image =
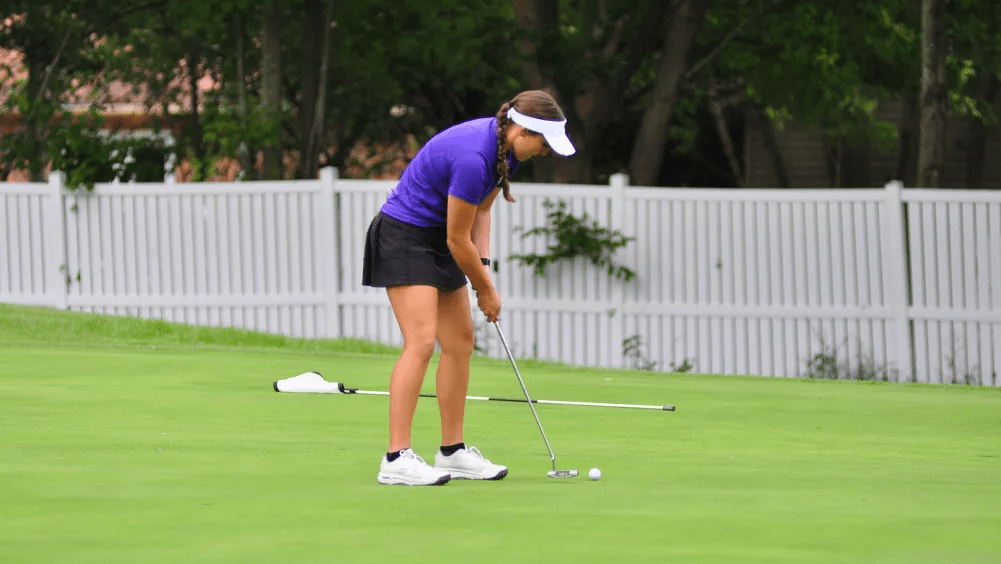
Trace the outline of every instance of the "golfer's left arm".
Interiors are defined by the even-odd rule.
[[[500,191],[499,187],[493,191],[486,199],[477,206],[475,218],[471,231],[471,238],[481,258],[491,258],[490,251],[491,209],[494,201]],[[489,271],[489,267],[485,267]]]

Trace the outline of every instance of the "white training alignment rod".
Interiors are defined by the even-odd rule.
[[[273,386],[275,391],[291,393],[315,393],[376,395],[389,396],[389,391],[373,391],[347,387],[344,383],[325,381],[318,372],[309,372],[292,378],[276,381]],[[675,411],[675,405],[651,405],[557,400],[543,400],[531,399],[533,404],[543,404],[592,407],[637,409],[663,411]],[[480,396],[466,396],[466,400],[477,401],[491,401],[521,403],[527,403],[527,399]],[[430,398],[437,398],[435,394],[422,393],[419,397]]]

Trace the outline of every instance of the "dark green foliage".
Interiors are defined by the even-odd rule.
[[[633,335],[623,340],[622,344],[624,357],[629,360],[634,368],[641,370],[651,371],[655,370],[658,363],[647,358],[643,349],[642,339],[640,335]]]
[[[882,382],[899,381],[899,373],[894,367],[883,364],[878,364],[872,356],[862,352],[862,344],[858,342],[857,351],[854,359],[840,359],[838,349],[833,346],[828,346],[822,341],[820,351],[807,361],[804,377],[814,379],[838,380],[877,381]]]
[[[66,187],[71,190],[82,188],[92,190],[95,183],[118,181],[162,182],[167,149],[159,138],[130,138],[99,133],[93,123],[100,120],[99,116],[91,115],[89,121],[68,118],[66,125],[52,129],[49,141],[53,169],[66,172]]]
[[[694,369],[694,365],[691,364],[688,358],[684,358],[679,366],[675,362],[670,363],[670,372],[683,373],[692,372]]]
[[[533,254],[513,255],[509,258],[532,267],[536,276],[543,276],[547,266],[561,260],[570,260],[580,257],[587,258],[593,265],[606,269],[610,276],[627,281],[632,280],[635,276],[635,272],[627,267],[615,264],[613,258],[616,251],[635,239],[602,227],[585,213],[581,217],[577,217],[567,211],[567,204],[563,201],[555,203],[547,199],[542,205],[549,210],[547,225],[531,229],[522,234],[523,238],[535,235],[544,235],[550,243],[547,254]]]
[[[555,17],[555,25],[539,37],[521,29],[511,3],[472,4],[458,0],[408,4],[361,0],[335,3],[329,48],[321,165],[344,166],[356,141],[394,143],[413,137],[419,143],[452,123],[493,113],[502,102],[528,86],[529,66],[539,65],[543,81],[561,91],[580,153],[564,163],[590,162],[579,171],[593,183],[623,169],[631,151],[639,119],[649,101],[670,2],[659,0],[538,0],[526,2]],[[237,157],[238,147],[298,149],[306,132],[298,121],[314,102],[305,93],[320,78],[318,44],[303,30],[326,14],[323,1],[281,1],[281,110],[268,116],[259,111],[261,72],[260,26],[266,3],[260,0],[35,0],[8,0],[3,13],[19,15],[0,22],[0,47],[24,53],[24,60],[0,71],[0,112],[17,115],[26,128],[0,137],[0,179],[13,169],[29,170],[38,181],[57,142],[77,135],[60,116],[69,101],[105,112],[103,91],[114,79],[143,89],[150,112],[159,112],[176,135],[174,151],[195,164],[196,177],[204,177],[218,157]],[[719,170],[717,132],[705,110],[711,99],[724,105],[740,159],[743,124],[750,107],[762,110],[780,129],[785,122],[822,129],[830,139],[899,150],[895,125],[877,118],[876,109],[887,100],[915,96],[920,76],[919,5],[912,0],[882,0],[860,4],[839,1],[745,0],[738,2],[712,2],[693,51],[668,130],[671,164],[660,180],[668,185],[707,185],[705,170],[715,171],[712,178],[736,179],[740,174]],[[996,129],[1001,101],[1001,4],[994,0],[950,0],[947,10],[950,109]],[[185,74],[191,68],[214,82],[214,91],[199,94],[197,115],[187,113],[193,104]],[[525,40],[537,40],[544,50],[523,53]],[[70,94],[82,85],[94,94],[84,101]],[[28,71],[28,79],[14,83],[13,67]],[[554,161],[533,162],[543,176]],[[245,111],[238,100],[238,84],[244,86]]]

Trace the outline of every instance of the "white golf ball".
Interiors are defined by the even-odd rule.
[[[595,481],[600,479],[601,477],[601,471],[597,468],[593,468],[589,471],[588,475],[590,479],[591,480]]]

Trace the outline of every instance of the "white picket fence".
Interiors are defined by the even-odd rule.
[[[903,189],[897,183],[873,190],[753,190],[631,188],[620,174],[607,186],[513,184],[516,205],[499,200],[493,211],[492,252],[498,264],[494,278],[503,298],[502,322],[516,355],[588,366],[621,367],[646,365],[662,371],[690,365],[697,372],[793,377],[813,373],[853,372],[905,381],[1001,386],[1001,192]],[[207,325],[236,327],[302,337],[353,337],[399,345],[402,339],[383,291],[360,286],[361,258],[366,227],[396,182],[341,180],[328,168],[317,181],[231,183],[98,185],[93,192],[67,192],[58,173],[46,184],[0,184],[0,301]],[[545,251],[547,241],[519,232],[546,224],[545,200],[567,202],[569,211],[636,239],[617,254],[618,263],[636,271],[636,279],[624,283],[582,260],[551,266],[543,279],[508,256]],[[478,321],[478,345],[490,356],[502,354],[487,324]]]

